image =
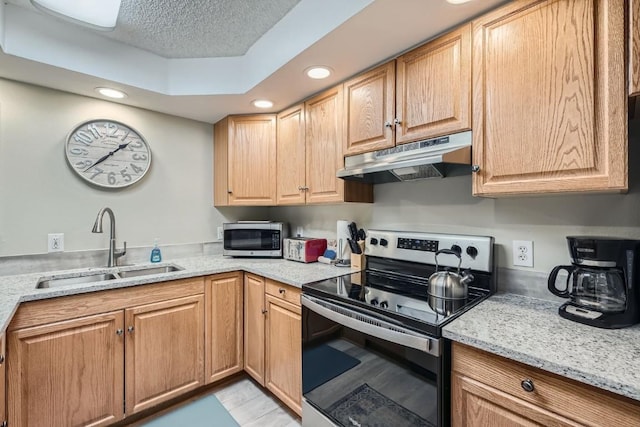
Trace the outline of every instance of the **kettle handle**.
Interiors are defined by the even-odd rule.
[[[573,266],[567,266],[561,265],[553,268],[549,276],[548,281],[548,290],[557,296],[564,298],[570,298],[569,287],[569,280],[574,268]],[[567,278],[565,290],[561,290],[556,287],[556,281],[558,273],[562,270],[568,271],[569,275]]]
[[[436,266],[436,271],[438,271],[438,267],[437,256],[440,254],[447,254],[454,255],[459,258],[457,259],[459,260],[457,270],[457,274],[460,275],[461,260],[462,262],[461,256],[458,252],[450,249],[440,249],[434,254],[434,258]]]

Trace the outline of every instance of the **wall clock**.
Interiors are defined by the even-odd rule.
[[[150,168],[151,162],[151,150],[142,135],[130,126],[114,120],[102,119],[85,121],[72,129],[67,138],[65,146],[65,152],[67,161],[72,170],[84,180],[89,183],[102,188],[117,189],[127,187],[141,180]]]

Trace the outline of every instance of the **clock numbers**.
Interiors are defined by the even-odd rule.
[[[68,137],[65,148],[66,155],[69,166],[83,179],[97,186],[107,188],[121,188],[132,184],[143,178],[149,169],[151,161],[151,152],[144,138],[135,130],[120,122],[109,120],[99,119],[84,122],[75,128]]]

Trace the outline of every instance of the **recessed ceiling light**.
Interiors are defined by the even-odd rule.
[[[466,3],[472,0],[446,0],[448,3],[453,4],[461,4]]]
[[[102,87],[95,88],[95,90],[102,95],[110,98],[121,99],[127,97],[127,94],[121,91],[114,89]]]
[[[121,3],[121,0],[30,0],[34,7],[44,12],[58,17],[67,20],[99,30],[106,31],[112,31],[115,27]]]
[[[305,71],[308,77],[309,77],[313,79],[323,79],[329,77],[331,74],[331,69],[327,67],[323,66],[312,66],[314,67],[307,68]]]
[[[252,101],[252,103],[255,107],[260,108],[269,108],[273,107],[273,102],[272,102],[268,100],[260,99],[261,100],[256,100]]]

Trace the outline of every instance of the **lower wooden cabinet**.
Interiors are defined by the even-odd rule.
[[[194,295],[132,308],[125,311],[126,339],[126,349],[125,353],[126,413],[132,414],[151,407],[204,385],[204,295]]]
[[[266,312],[265,307],[265,278],[245,272],[244,280],[244,370],[261,385],[265,386],[264,377],[265,364],[264,355],[265,337],[264,316]]]
[[[301,344],[301,318],[300,289],[252,274],[245,273],[245,371],[263,386],[269,390],[296,413],[301,416],[301,383],[302,367]]]
[[[287,302],[267,294],[266,298],[267,312],[266,316],[265,379],[265,386],[295,412],[301,416],[302,377],[301,332],[301,307]]]
[[[451,417],[453,426],[495,427],[510,426],[576,426],[580,425],[595,426],[640,426],[640,404],[630,399],[575,381],[565,378],[473,348],[455,342],[453,345],[451,389],[452,393]]]
[[[124,311],[112,312],[17,330],[8,334],[8,378],[9,426],[32,427],[54,426],[107,425],[123,418],[124,376]]]
[[[242,272],[212,276],[206,279],[205,292],[205,383],[211,383],[243,370],[243,287]]]
[[[5,335],[0,333],[0,425],[7,420],[6,415],[6,395],[5,390],[6,384],[6,362],[5,339]]]

